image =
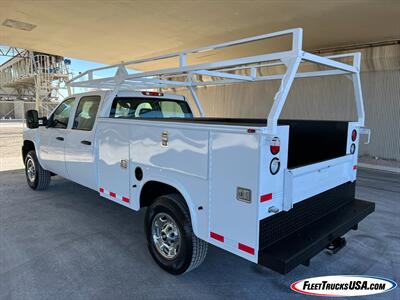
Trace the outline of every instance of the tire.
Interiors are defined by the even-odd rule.
[[[35,151],[31,150],[28,153],[25,159],[25,171],[27,182],[30,188],[34,190],[43,190],[47,189],[50,183],[51,177],[51,172],[43,169],[40,164],[37,158]]]
[[[191,271],[201,265],[205,258],[207,253],[208,244],[204,241],[196,237],[192,229],[190,214],[183,197],[178,194],[169,194],[157,198],[147,210],[144,223],[148,247],[149,251],[153,258],[160,267],[170,273],[176,275]],[[163,239],[162,234],[158,234],[161,228],[167,230],[169,225],[172,229],[168,233],[179,242],[169,244],[172,245],[178,245],[177,250],[175,255],[171,255],[167,257],[170,253],[163,253],[157,245]],[[153,238],[153,232],[155,236],[161,236],[161,239]],[[163,226],[157,226],[160,222]]]

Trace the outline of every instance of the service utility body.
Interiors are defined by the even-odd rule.
[[[68,82],[71,87],[97,88],[90,92],[68,96],[48,117],[39,118],[36,111],[28,111],[22,153],[26,169],[27,182],[32,189],[46,189],[52,176],[59,175],[98,192],[102,197],[134,210],[146,208],[145,226],[148,250],[159,266],[173,274],[179,274],[192,270],[201,264],[207,254],[207,245],[211,244],[249,260],[284,274],[301,264],[308,265],[311,258],[327,247],[333,253],[345,246],[344,234],[353,229],[369,214],[374,211],[374,203],[355,199],[355,186],[360,135],[370,133],[364,127],[364,112],[360,78],[360,52],[323,57],[302,51],[302,29],[292,29],[273,33],[87,71]],[[348,121],[284,120],[279,117],[293,82],[297,77],[340,76],[346,76],[353,84],[357,120]],[[260,81],[277,80],[280,84],[268,116],[263,119],[206,118],[196,90],[201,87]],[[186,61],[191,55],[282,36],[291,37],[291,49],[284,51],[191,65]],[[149,71],[131,72],[139,63],[158,62],[172,58],[177,58],[177,67]],[[94,79],[94,73],[108,68],[117,70],[114,77]],[[175,93],[169,93],[173,90],[188,89],[192,99],[189,103],[185,97]],[[302,65],[319,65],[316,71],[301,71]],[[275,70],[272,75],[261,75],[266,67]]]

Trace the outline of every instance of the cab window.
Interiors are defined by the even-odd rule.
[[[113,102],[110,114],[110,118],[126,118],[130,119],[137,118],[193,118],[193,115],[187,103],[184,101],[170,99],[150,98],[122,97],[116,97]]]
[[[100,101],[100,96],[85,96],[87,97],[82,97],[77,108],[75,115],[72,129],[90,131],[92,130],[96,117]]]
[[[75,98],[69,98],[60,104],[54,112],[50,118],[50,124],[52,124],[51,128],[52,127],[64,129],[67,128],[69,119],[70,113],[75,101]]]

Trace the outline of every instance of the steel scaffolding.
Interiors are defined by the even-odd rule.
[[[7,97],[23,100],[36,101],[36,109],[39,110],[41,103],[45,101],[57,100],[60,95],[59,92],[61,84],[67,81],[69,75],[68,66],[64,61],[63,57],[28,50],[18,51],[18,53],[0,66],[0,89],[3,90],[3,99],[8,101]]]

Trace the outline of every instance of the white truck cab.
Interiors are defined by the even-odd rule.
[[[130,101],[127,99],[137,99],[140,104],[135,113],[135,117],[148,117],[157,113],[151,107],[160,103],[154,96],[147,96],[148,92],[120,92],[118,96],[123,100],[116,102],[116,107],[111,107],[111,102],[107,103],[103,101],[110,92],[106,91],[98,91],[73,95],[65,99],[50,115],[45,126],[41,126],[37,131],[27,131],[26,135],[38,145],[37,151],[40,162],[44,168],[87,187],[97,190],[97,170],[95,162],[95,134],[97,126],[96,118],[101,118],[103,109],[107,115],[112,111],[114,118],[121,118],[128,117]],[[159,109],[182,109],[182,113],[171,111],[162,112],[171,116],[192,117],[190,109],[183,97],[171,94],[165,97],[170,101],[163,101],[163,106]]]
[[[22,153],[26,168],[27,182],[32,189],[44,189],[49,185],[51,176],[58,175],[97,191],[104,198],[134,210],[147,207],[145,225],[149,251],[160,267],[173,274],[180,274],[198,267],[205,258],[209,243],[249,260],[282,273],[287,273],[299,264],[308,264],[310,259],[326,247],[335,252],[345,245],[344,234],[357,227],[359,222],[374,210],[374,203],[355,199],[355,187],[359,138],[363,130],[364,114],[359,76],[359,54],[348,54],[353,60],[353,66],[333,59],[315,56],[301,50],[301,28],[284,31],[149,59],[147,61],[178,57],[180,65],[176,68],[129,74],[125,66],[145,62],[141,60],[113,66],[117,71],[114,77],[93,80],[93,70],[87,71],[70,82],[71,86],[100,87],[96,91],[68,96],[47,118],[38,118],[37,111],[28,111]],[[293,80],[297,77],[329,76],[347,74],[354,84],[358,121],[281,120],[279,116]],[[268,119],[206,118],[195,88],[206,85],[230,84],[259,80],[282,80]],[[293,35],[293,48],[289,51],[197,65],[187,65],[186,58],[189,54],[227,47],[288,34]],[[264,68],[270,60],[275,68],[278,60],[284,67],[283,75],[259,76],[256,68]],[[184,96],[160,91],[172,88],[188,88],[197,107],[198,118]],[[298,72],[299,64],[308,61],[328,66],[333,69],[311,72]],[[248,70],[250,75],[243,75],[243,70]]]

